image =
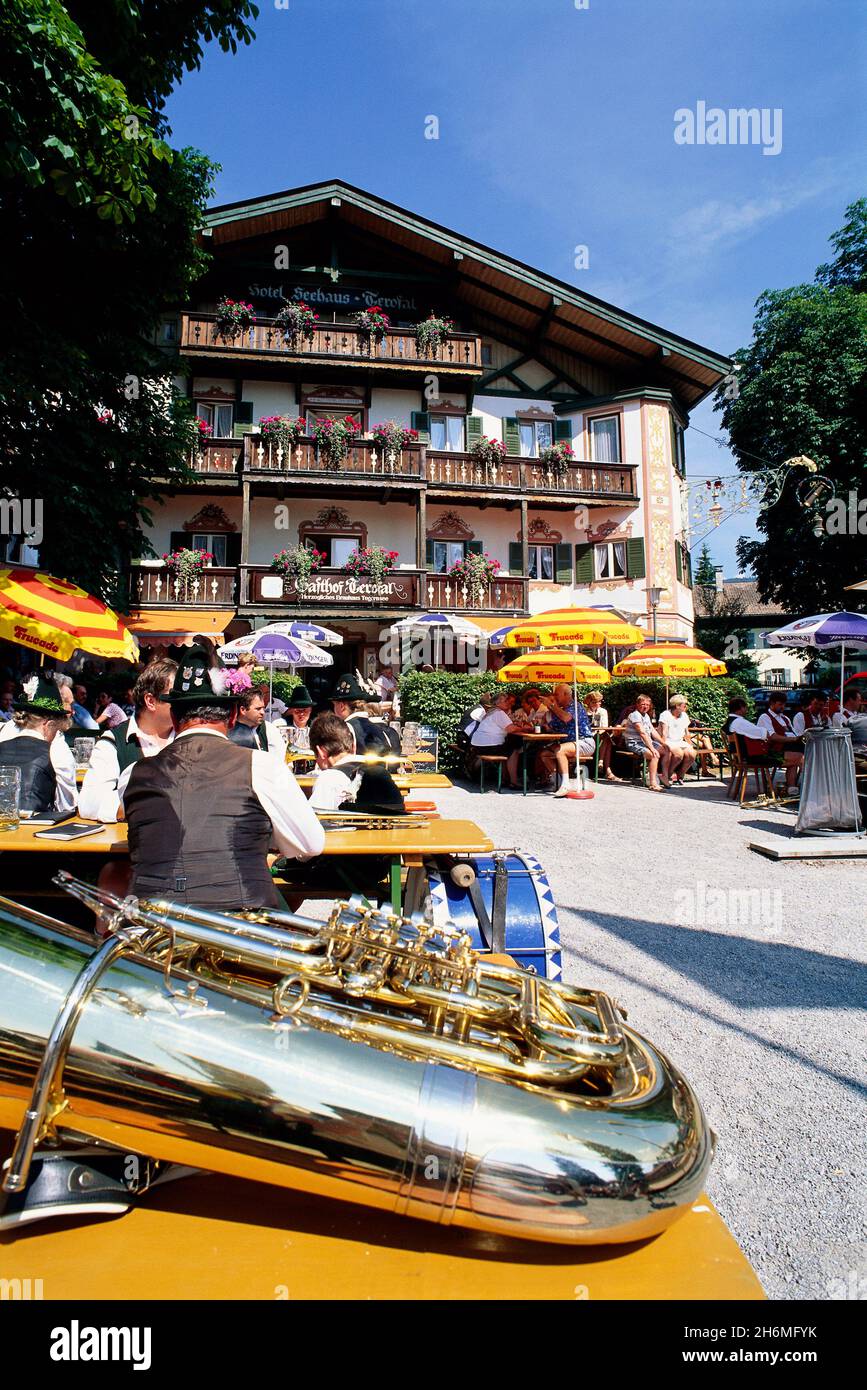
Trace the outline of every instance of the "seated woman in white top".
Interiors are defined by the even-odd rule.
[[[585,696],[583,701],[593,733],[609,728],[609,715],[602,702],[602,694],[598,691],[590,691]]]
[[[317,716],[310,728],[310,741],[316,756],[317,769],[309,803],[317,810],[338,810],[342,806],[355,800],[361,775],[361,763],[355,752],[353,734],[346,722],[333,713],[324,713]]]
[[[687,712],[687,698],[680,694],[673,694],[669,701],[669,708],[661,713],[658,725],[659,733],[665,749],[663,779],[667,778],[670,785],[683,785],[684,779],[696,757],[689,730],[690,717]]]
[[[517,772],[519,754],[523,746],[519,733],[521,726],[513,720],[512,713],[515,701],[515,695],[503,694],[496,698],[494,707],[481,721],[471,736],[471,750],[478,755],[490,754],[494,751],[507,754],[508,760],[506,764],[510,786],[514,789],[519,787]]]

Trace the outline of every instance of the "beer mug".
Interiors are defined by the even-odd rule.
[[[0,767],[0,831],[18,830],[20,819],[21,770],[17,767]]]

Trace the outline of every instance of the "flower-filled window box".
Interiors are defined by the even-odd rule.
[[[431,313],[428,318],[420,323],[416,329],[417,352],[419,356],[437,356],[443,343],[450,333],[454,331],[454,322],[448,317],[435,315]]]
[[[326,418],[316,420],[313,425],[312,433],[315,440],[321,457],[329,468],[336,470],[347,456],[351,445],[361,430],[359,422],[350,415],[341,420]]]
[[[560,441],[542,450],[539,456],[542,468],[558,477],[564,477],[568,472],[570,464],[574,461],[574,452],[570,444],[564,441]]]
[[[253,306],[247,302],[224,298],[218,302],[216,314],[216,332],[217,336],[224,339],[229,338],[233,339],[244,333],[248,332],[255,322]]]
[[[399,551],[387,551],[382,547],[374,546],[372,547],[359,547],[348,557],[343,567],[345,573],[356,576],[369,576],[378,583],[393,569],[399,556]]]
[[[260,435],[264,443],[276,449],[282,449],[284,454],[289,455],[296,444],[307,432],[307,420],[302,416],[295,417],[283,416],[262,417],[259,422]]]
[[[284,305],[277,314],[275,322],[282,333],[287,346],[295,346],[300,339],[312,341],[319,317],[304,301],[292,301]]]

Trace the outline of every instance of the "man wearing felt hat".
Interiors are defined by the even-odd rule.
[[[277,728],[283,726],[289,746],[298,749],[310,749],[310,731],[314,702],[306,685],[300,684],[292,690],[284,716],[277,723]]]
[[[382,718],[370,712],[371,691],[364,686],[358,676],[347,673],[339,678],[333,690],[331,700],[334,712],[346,721],[354,736],[356,752],[360,754],[399,754],[401,750],[399,735]]]
[[[227,685],[227,671],[208,668],[207,654],[194,648],[184,650],[171,691],[164,698],[171,707],[175,741],[156,756],[135,765],[124,798],[133,873],[132,893],[145,898],[168,898],[183,903],[228,910],[281,905],[268,868],[267,853],[272,847],[291,860],[317,856],[324,848],[324,830],[288,768],[266,751],[234,745],[227,736],[236,719],[238,696]]]
[[[75,760],[62,735],[70,726],[71,720],[56,683],[39,676],[33,676],[25,683],[23,696],[14,702],[15,717],[0,729],[0,766],[21,768],[20,809],[34,814],[54,810],[66,811],[74,809],[76,801]]]

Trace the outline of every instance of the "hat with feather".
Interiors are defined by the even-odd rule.
[[[240,700],[241,692],[232,690],[227,680],[228,672],[221,667],[209,667],[210,655],[202,649],[194,647],[185,648],[177,669],[172,688],[160,698],[174,707],[201,705],[223,705],[228,709]]]
[[[59,689],[54,680],[49,680],[34,674],[22,683],[23,695],[13,702],[15,711],[53,717],[69,717],[71,713],[64,704],[61,698]]]

